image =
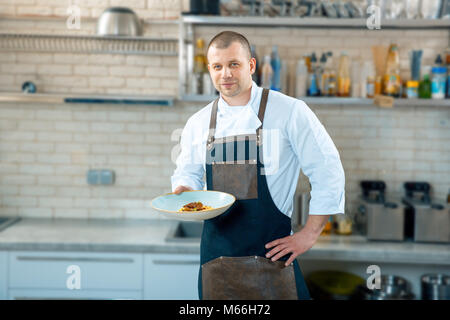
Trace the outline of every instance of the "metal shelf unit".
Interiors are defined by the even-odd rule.
[[[207,26],[211,25],[218,26],[249,27],[282,27],[305,28],[334,28],[367,29],[366,19],[340,19],[318,18],[282,17],[265,17],[243,16],[211,16],[185,15],[180,18],[179,29],[179,43],[178,47],[179,53],[179,96],[182,101],[193,101],[204,102],[213,100],[214,96],[191,95],[188,93],[187,70],[193,70],[190,66],[193,62],[193,57],[188,54],[187,49],[187,44],[194,44],[194,26]],[[381,29],[401,29],[406,30],[410,29],[433,30],[450,30],[450,19],[437,19],[433,20],[421,19],[405,19],[387,20],[385,19],[381,21]],[[373,105],[372,99],[352,98],[313,98],[307,97],[303,100],[308,103],[312,103],[320,105],[334,104],[369,105]],[[403,104],[419,105],[448,106],[448,100],[438,100],[400,99],[396,99],[395,105],[405,105]]]
[[[111,54],[161,55],[176,56],[178,39],[173,39],[142,37],[96,36],[98,35],[61,35],[39,34],[24,34],[0,33],[0,51],[23,51],[46,52],[94,53]]]

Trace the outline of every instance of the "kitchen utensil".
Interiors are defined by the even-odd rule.
[[[141,23],[136,14],[131,9],[123,7],[110,7],[105,10],[100,16],[97,23],[97,34],[107,36],[138,36],[142,35],[142,28]]]
[[[442,274],[426,274],[421,277],[421,294],[422,300],[450,300],[450,276]]]
[[[420,0],[404,0],[404,3],[406,15],[407,19],[415,19],[417,18],[419,14]]]
[[[422,0],[421,7],[421,11],[420,9],[421,14],[424,19],[438,19],[440,14],[441,4],[441,0]]]
[[[355,293],[352,297],[352,299],[375,300],[410,300],[414,299],[415,295],[411,292],[410,285],[407,280],[401,277],[393,275],[382,275],[380,281],[380,289],[368,289],[366,285],[359,285],[355,291]]]
[[[354,294],[355,290],[359,285],[363,285],[365,283],[364,279],[356,275],[347,272],[322,270],[313,272],[306,278],[312,299],[329,300],[347,300]]]
[[[236,198],[232,195],[224,192],[198,190],[200,191],[186,191],[178,195],[171,193],[157,197],[151,201],[152,208],[156,210],[165,217],[178,220],[197,221],[205,220],[213,218],[225,212],[235,202]],[[178,210],[182,208],[185,205],[192,202],[201,202],[206,206],[211,206],[212,209],[194,212],[179,212]]]

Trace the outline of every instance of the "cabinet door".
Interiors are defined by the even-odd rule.
[[[75,290],[142,290],[143,277],[142,268],[142,254],[103,253],[81,252],[41,252],[13,251],[9,254],[9,289],[53,289],[70,291]]]
[[[7,297],[7,283],[8,285],[7,277],[7,273],[8,259],[7,261],[8,252],[0,252],[0,300],[6,299]]]
[[[142,299],[142,290],[119,290],[121,291],[113,290],[72,290],[38,289],[11,289],[9,292],[8,299],[15,300],[27,300],[31,299],[36,300],[58,300],[62,299],[67,300],[80,300],[78,299],[87,300],[99,300],[97,299],[106,300],[129,300]]]
[[[198,300],[198,275],[200,264],[200,258],[198,254],[148,254],[144,256],[144,299],[152,299],[157,300],[161,299],[176,300]]]

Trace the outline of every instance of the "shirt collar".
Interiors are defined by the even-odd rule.
[[[229,106],[227,102],[222,98],[222,94],[220,94],[218,105],[219,112],[226,112],[230,110],[232,109],[230,108],[235,108],[239,109],[248,107],[252,109],[256,116],[258,114],[259,108],[259,104],[257,99],[256,98],[261,95],[260,94],[260,89],[254,81],[252,81],[251,94],[250,98],[247,104],[242,106]]]

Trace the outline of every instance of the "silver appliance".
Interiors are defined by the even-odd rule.
[[[296,226],[303,227],[306,223],[308,219],[309,215],[309,203],[311,198],[310,193],[311,192],[300,192],[295,194],[294,201],[293,213],[292,215],[293,225]]]
[[[386,185],[384,181],[370,181],[368,180],[359,182],[363,192],[360,198],[360,203],[357,214],[355,216],[355,226],[357,231],[363,235],[366,235],[368,240],[379,240],[404,241],[404,207],[400,201],[386,201],[385,194]]]
[[[425,182],[404,182],[405,196],[402,201],[406,206],[405,212],[407,219],[406,233],[408,237],[418,242],[435,242],[450,243],[450,207],[443,201],[439,202],[435,200],[431,199],[430,193],[431,187],[429,183]]]

